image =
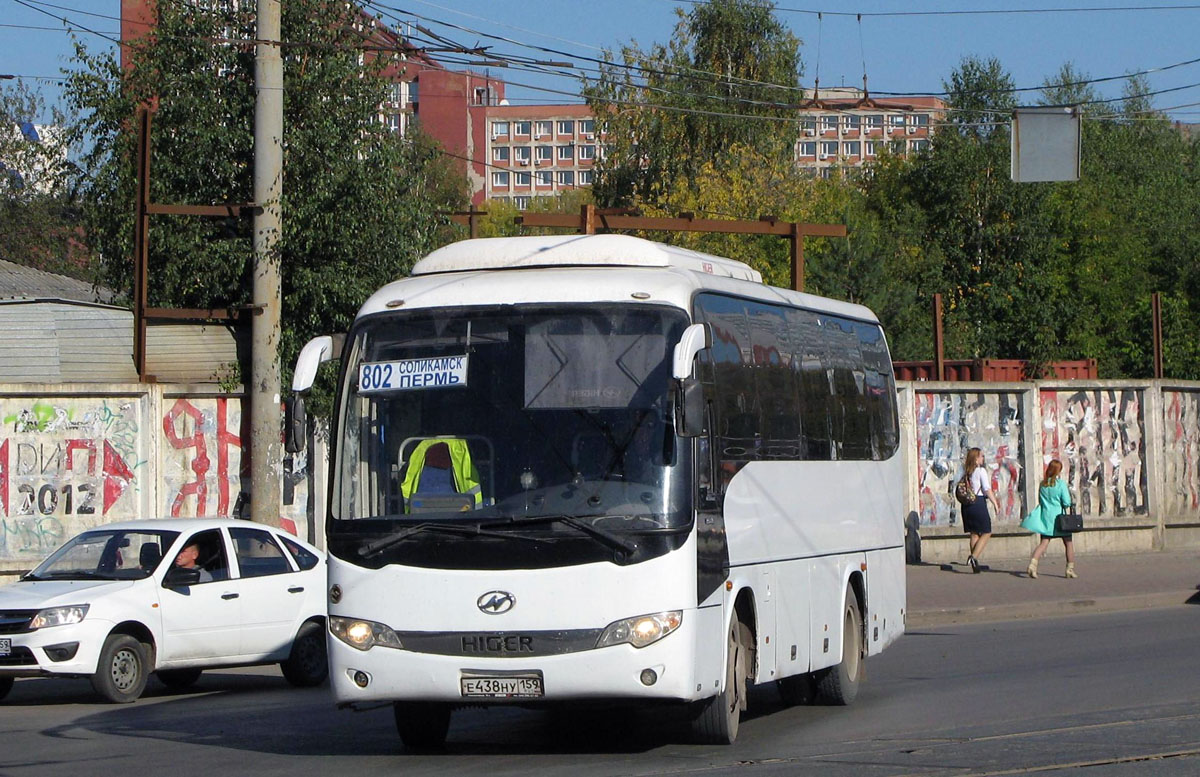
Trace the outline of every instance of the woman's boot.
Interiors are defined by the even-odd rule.
[[[1078,576],[1075,570],[1075,566],[1074,562],[1069,562],[1066,566],[1065,577],[1070,579],[1077,578]]]
[[[1032,557],[1027,568],[1027,574],[1030,578],[1035,579],[1038,577],[1038,559]]]

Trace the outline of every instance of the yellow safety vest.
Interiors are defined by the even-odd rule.
[[[472,496],[477,509],[482,503],[482,492],[478,474],[472,462],[466,440],[454,438],[435,438],[423,440],[416,445],[409,459],[408,468],[400,489],[405,503],[405,511],[408,512],[411,496],[417,491],[427,452],[433,445],[443,443],[447,445],[450,455],[455,486],[458,493]]]

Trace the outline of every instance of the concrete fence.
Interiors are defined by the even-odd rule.
[[[1028,556],[1035,538],[1018,525],[1037,500],[1037,490],[1046,462],[1058,458],[1088,531],[1075,536],[1080,552],[1124,552],[1200,546],[1200,382],[1075,380],[999,383],[904,382],[899,385],[903,450],[907,453],[909,529],[919,531],[921,559],[928,561],[962,560],[967,553],[958,505],[952,494],[967,449],[978,446],[984,452],[1001,511],[993,517],[994,538],[986,554],[995,558]]]
[[[244,395],[219,392],[215,387],[168,384],[21,384],[0,385],[0,574],[29,568],[67,539],[86,528],[116,521],[154,517],[237,516],[249,503],[248,413],[243,417]],[[284,525],[306,539],[314,533],[310,519],[309,476],[303,455],[286,461],[282,481]]]
[[[1026,556],[1034,539],[1018,525],[1035,500],[1045,462],[1059,457],[1088,530],[1075,538],[1081,552],[1123,552],[1200,546],[1200,382],[1075,380],[1008,383],[900,382],[902,449],[908,474],[905,499],[911,538],[925,561],[961,560],[967,554],[958,506],[951,493],[968,447],[983,449],[1002,510],[993,520],[995,535],[987,556],[994,558]],[[243,394],[218,392],[214,387],[165,384],[0,384],[0,574],[29,568],[66,539],[85,528],[114,521],[152,517],[236,515],[249,503],[249,460]],[[282,480],[284,523],[299,536],[318,540],[322,530],[325,483],[324,465],[310,468],[304,454],[286,460]],[[322,460],[323,445],[309,448]]]

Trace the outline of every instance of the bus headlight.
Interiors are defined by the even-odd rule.
[[[389,647],[402,650],[402,644],[397,634],[389,627],[381,623],[365,620],[330,616],[329,621],[330,632],[336,637],[345,643],[359,650],[365,651],[375,646]]]
[[[597,642],[597,648],[626,643],[638,648],[642,648],[659,640],[679,628],[682,622],[682,611],[668,611],[620,620],[607,626]]]
[[[34,616],[29,625],[29,630],[34,630],[56,626],[75,624],[81,622],[89,609],[89,604],[48,608],[40,611]]]

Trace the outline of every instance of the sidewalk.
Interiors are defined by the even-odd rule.
[[[955,623],[984,622],[1166,606],[1200,603],[1200,551],[1149,552],[1115,555],[1077,556],[1076,563],[1079,579],[1065,579],[1062,546],[1052,544],[1041,562],[1037,580],[1025,576],[1028,559],[984,559],[982,572],[974,575],[962,560],[951,564],[907,565],[908,630]]]

